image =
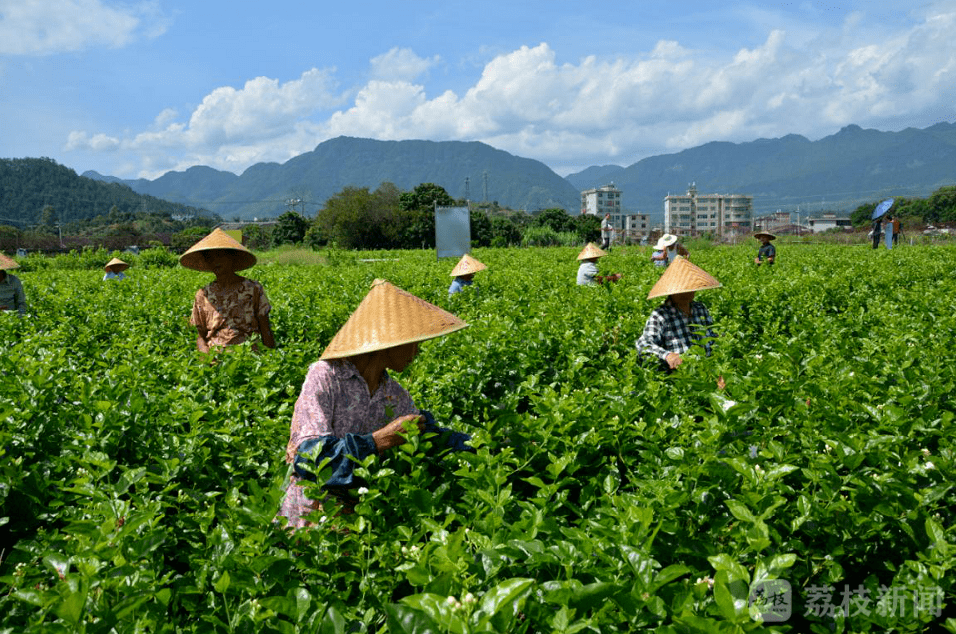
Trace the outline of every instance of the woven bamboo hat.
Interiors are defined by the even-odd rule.
[[[237,265],[235,271],[247,269],[255,265],[257,260],[255,255],[240,243],[217,226],[211,233],[187,250],[180,258],[180,262],[184,267],[200,271],[211,271],[203,256],[204,252],[214,250],[227,250],[234,251]]]
[[[576,259],[580,260],[603,257],[608,254],[590,241],[583,250],[579,254]]]
[[[678,236],[671,234],[663,234],[659,239],[654,248],[656,250],[663,250],[673,245],[678,241]]]
[[[348,357],[435,338],[464,328],[469,325],[457,317],[383,280],[376,279],[369,292],[331,341],[319,359],[331,359]]]
[[[762,236],[766,236],[770,240],[775,240],[776,236],[773,234],[768,232],[762,231],[753,234],[754,237],[759,239]]]
[[[9,257],[1,253],[0,254],[0,270],[10,270],[18,268],[20,265],[16,261]]]
[[[677,256],[649,292],[647,299],[693,291],[715,288],[722,286],[714,277],[682,256]]]
[[[112,267],[116,267],[116,271],[120,272],[124,271],[129,268],[129,264],[125,262],[118,258],[113,257],[104,267],[104,271],[109,271]]]
[[[466,253],[462,257],[450,273],[451,276],[456,277],[464,275],[472,274],[485,269],[488,267]]]

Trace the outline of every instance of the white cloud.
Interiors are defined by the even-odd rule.
[[[123,47],[139,37],[156,37],[165,31],[167,24],[152,1],[110,6],[102,0],[0,0],[0,55],[43,55],[77,51],[93,47]]]
[[[898,121],[903,128],[915,117],[944,112],[956,117],[956,38],[956,7],[940,4],[943,8],[875,41],[862,16],[853,15],[833,30],[834,37],[808,38],[805,30],[792,38],[784,28],[770,29],[761,44],[719,54],[694,49],[691,42],[660,41],[647,51],[612,58],[584,57],[574,63],[558,63],[556,51],[546,43],[521,48],[490,58],[470,88],[459,94],[446,89],[431,95],[419,78],[440,60],[421,58],[410,49],[394,48],[370,61],[372,79],[349,94],[349,104],[335,91],[334,70],[310,70],[294,81],[283,83],[260,76],[239,89],[224,87],[211,91],[184,123],[172,112],[160,112],[152,129],[112,144],[103,136],[98,145],[143,154],[145,172],[202,164],[239,171],[258,161],[289,159],[328,138],[345,135],[383,139],[480,140],[518,155],[538,158],[564,174],[568,165],[629,164],[647,155],[674,151],[716,140],[740,141],[796,133],[816,139],[852,122],[864,126]],[[69,143],[93,147],[95,136],[81,135]]]
[[[331,70],[310,69],[297,79],[283,83],[267,77],[258,77],[246,82],[242,88],[222,87],[213,90],[189,116],[188,122],[179,121],[175,110],[167,108],[157,115],[150,129],[121,139],[75,131],[69,135],[66,149],[113,150],[138,154],[144,158],[140,175],[153,178],[171,169],[183,169],[199,164],[240,172],[256,162],[286,160],[314,148],[322,131],[310,118],[316,110],[339,106],[342,98],[334,93],[334,83]]]
[[[439,63],[440,57],[436,55],[429,59],[419,57],[411,49],[395,47],[384,54],[375,57],[370,60],[370,74],[373,80],[396,81],[412,81],[423,75],[432,67]]]

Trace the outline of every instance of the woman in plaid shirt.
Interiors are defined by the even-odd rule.
[[[667,297],[664,303],[653,311],[648,318],[641,336],[635,344],[640,353],[658,358],[662,369],[672,371],[683,363],[682,356],[692,345],[703,342],[706,353],[710,355],[711,339],[715,336],[711,328],[713,321],[706,307],[701,302],[693,301],[696,291],[720,287],[720,283],[706,272],[679,255],[661,277],[648,294],[648,299],[663,296]]]

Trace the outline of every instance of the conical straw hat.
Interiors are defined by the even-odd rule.
[[[325,359],[343,358],[434,338],[465,328],[469,325],[457,317],[383,280],[376,279],[369,292],[331,341],[320,358]]]
[[[116,266],[118,272],[122,272],[129,268],[129,264],[125,262],[118,258],[113,257],[104,267],[104,270],[109,271],[111,267]]]
[[[687,292],[721,287],[720,283],[708,273],[682,256],[676,256],[672,262],[648,294],[647,299]]]
[[[754,238],[758,238],[758,240],[760,236],[766,236],[771,240],[775,240],[776,238],[777,237],[773,234],[765,231],[761,231],[753,234]]]
[[[180,258],[180,262],[184,267],[200,271],[211,271],[203,256],[203,252],[213,250],[231,250],[236,252],[236,271],[247,269],[255,265],[257,261],[255,255],[240,243],[217,226],[211,233],[187,250]]]
[[[450,275],[454,277],[476,273],[476,272],[487,269],[487,266],[466,253],[462,257],[450,273]]]
[[[590,241],[577,257],[578,260],[603,257],[608,254]]]
[[[0,270],[9,270],[19,268],[20,265],[13,259],[1,253],[0,254]]]

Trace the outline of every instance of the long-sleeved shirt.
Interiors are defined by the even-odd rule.
[[[767,260],[770,264],[774,263],[768,259],[771,258],[775,258],[775,249],[774,245],[768,243],[768,244],[763,245],[759,248],[757,258],[761,261]]]
[[[641,336],[635,344],[639,352],[652,355],[663,361],[669,353],[683,354],[693,345],[703,339],[716,337],[711,328],[713,321],[707,309],[702,303],[694,301],[691,305],[691,313],[689,317],[668,302],[655,309],[648,318]],[[711,341],[706,341],[704,345],[707,355],[711,350]]]
[[[450,295],[455,294],[461,292],[465,287],[472,286],[475,280],[465,280],[460,277],[455,277],[451,283],[447,293]]]
[[[471,436],[438,427],[429,414],[418,410],[408,392],[385,372],[377,390],[370,396],[367,382],[349,359],[319,360],[310,367],[295,405],[285,460],[295,466],[279,514],[287,519],[289,528],[300,528],[312,525],[304,517],[320,508],[321,501],[308,498],[302,485],[304,481],[321,482],[327,491],[339,492],[360,486],[362,482],[354,475],[354,459],[361,460],[377,452],[372,433],[395,419],[405,415],[422,413],[426,419],[423,432],[442,434],[444,447],[454,450],[474,451],[463,443]],[[320,475],[317,468],[325,462],[325,466]]]
[[[596,264],[592,262],[583,261],[580,265],[577,274],[577,285],[592,285],[596,284],[595,278],[598,274],[598,268]]]
[[[17,310],[21,316],[26,313],[26,304],[25,295],[22,284],[18,277],[7,272],[2,282],[0,282],[0,310]]]

